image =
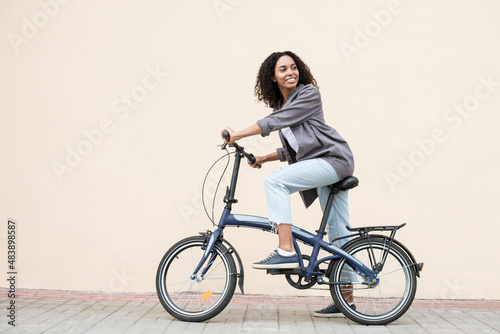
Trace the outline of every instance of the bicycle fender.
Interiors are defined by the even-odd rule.
[[[219,240],[228,247],[226,247],[230,253],[235,255],[237,260],[239,269],[239,273],[237,273],[239,279],[238,280],[238,285],[242,294],[244,295],[244,271],[241,259],[238,253],[234,247],[226,240],[223,238],[219,238]]]
[[[392,239],[392,242],[400,247],[407,255],[410,259],[412,263],[411,267],[412,267],[415,272],[417,277],[420,277],[420,272],[417,267],[418,263],[416,262],[415,258],[408,248],[396,239]],[[367,236],[363,236],[352,239],[348,242],[344,245],[343,244],[342,249],[346,249],[349,246],[355,242],[365,239],[369,239],[368,238]],[[388,236],[384,235],[372,234],[374,235],[370,235],[370,238],[377,238],[390,239]],[[330,265],[329,268],[327,269],[330,269]]]
[[[406,252],[413,264],[412,267],[415,271],[417,277],[420,277],[420,272],[417,266],[418,264],[412,253],[411,253],[409,249],[400,242],[394,239],[393,242],[395,243]]]

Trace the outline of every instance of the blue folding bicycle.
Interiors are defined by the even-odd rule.
[[[291,269],[268,269],[267,273],[273,275],[285,275],[287,282],[296,289],[308,289],[317,284],[328,286],[334,302],[346,317],[360,324],[369,325],[384,325],[392,322],[401,317],[410,307],[415,297],[417,281],[424,263],[417,263],[409,250],[400,242],[395,239],[396,232],[405,225],[393,226],[374,226],[349,228],[352,234],[344,238],[352,238],[341,248],[322,240],[326,234],[327,218],[330,212],[334,196],[339,192],[354,188],[358,185],[358,179],[352,176],[331,185],[331,192],[318,230],[314,234],[295,226],[291,227],[295,249],[299,258],[299,268]],[[223,236],[224,228],[231,226],[257,229],[267,232],[272,232],[272,226],[266,218],[248,215],[232,214],[232,205],[238,201],[234,197],[242,157],[246,157],[251,164],[256,158],[250,153],[245,152],[244,148],[235,143],[228,146],[234,147],[234,163],[231,181],[224,198],[225,207],[215,230],[203,232],[199,235],[186,238],[173,245],[165,254],[159,264],[156,276],[156,287],[159,300],[168,313],[179,320],[197,322],[211,319],[225,309],[233,295],[238,281],[239,288],[243,294],[244,271],[241,259],[236,250]],[[309,255],[304,254],[299,247],[298,242],[313,247]],[[318,259],[320,250],[327,252],[328,256]],[[222,148],[227,150],[227,145],[223,143]],[[350,302],[354,303],[356,307],[350,307]]]

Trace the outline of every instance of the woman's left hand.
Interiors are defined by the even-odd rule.
[[[250,166],[254,168],[261,168],[262,166],[266,161],[263,156],[255,156],[255,162],[253,164],[249,163]]]

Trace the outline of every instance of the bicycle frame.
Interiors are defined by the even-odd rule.
[[[322,272],[314,271],[314,268],[318,268],[319,264],[341,258],[344,258],[354,271],[365,278],[366,284],[376,285],[379,280],[373,270],[367,267],[355,258],[338,247],[323,241],[325,233],[326,220],[329,210],[324,215],[320,228],[315,235],[305,230],[292,225],[292,233],[294,246],[299,258],[299,269],[304,276],[306,280],[310,280],[313,276],[321,277],[326,273]],[[267,218],[249,215],[231,214],[232,204],[238,201],[234,198],[241,160],[244,157],[250,158],[251,154],[246,153],[242,147],[235,143],[231,145],[236,148],[235,159],[231,181],[231,185],[227,189],[224,201],[226,205],[218,224],[218,228],[211,233],[207,233],[210,237],[206,245],[206,248],[202,258],[193,272],[192,277],[195,277],[209,257],[217,240],[224,241],[222,235],[224,228],[228,226],[243,227],[258,229],[265,231],[272,232],[273,226],[268,222]],[[297,240],[313,247],[313,250],[309,260],[309,265],[305,268]],[[317,259],[319,252],[322,249],[333,255]],[[317,283],[330,284],[349,284],[352,282],[325,282],[321,279]],[[212,258],[206,268],[201,273],[202,277],[208,270],[213,260]],[[333,198],[333,192],[330,196],[329,203]]]

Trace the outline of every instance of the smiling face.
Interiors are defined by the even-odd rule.
[[[296,89],[299,79],[299,72],[296,64],[292,57],[285,55],[280,57],[276,63],[274,76],[272,81],[276,82],[284,98],[286,99],[286,96],[291,93]]]

